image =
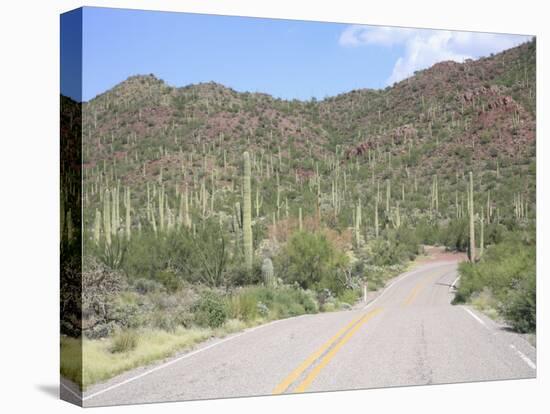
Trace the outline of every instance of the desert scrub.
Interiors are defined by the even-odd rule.
[[[93,337],[101,337],[110,334],[119,321],[119,314],[116,309],[120,294],[126,288],[126,283],[122,274],[118,271],[113,270],[92,257],[86,257],[83,262],[82,279],[82,308],[83,330],[86,336]]]
[[[351,305],[354,305],[358,300],[361,294],[361,291],[356,289],[347,289],[343,291],[337,297],[339,302],[344,303]]]
[[[123,331],[116,332],[112,339],[112,343],[110,351],[113,353],[117,353],[128,352],[134,350],[137,346],[139,341],[139,337],[136,331],[132,330],[121,330]]]
[[[101,340],[97,339],[81,339],[66,337],[62,337],[61,342],[62,351],[61,366],[61,375],[77,383],[82,383],[83,388],[108,379],[131,369],[171,356],[176,352],[188,349],[194,345],[211,337],[213,330],[197,328],[189,329],[180,328],[172,332],[148,329],[139,331],[137,335],[137,340],[134,349],[119,349],[119,353],[112,350],[117,348],[120,337],[115,336]],[[80,364],[82,364],[82,372],[80,372]]]
[[[215,328],[222,326],[227,319],[228,316],[226,299],[220,294],[212,290],[207,290],[201,294],[193,309],[195,317],[195,321],[199,326]]]
[[[489,247],[480,261],[474,264],[464,262],[460,264],[459,269],[461,277],[454,303],[475,302],[483,295],[491,295],[495,302],[498,313],[516,330],[520,332],[534,332],[536,325],[536,303],[535,246],[518,239],[517,235],[509,235],[506,241]]]
[[[215,329],[198,327],[188,328],[177,327],[173,332],[157,329],[148,329],[125,331],[104,339],[81,339],[62,336],[61,341],[61,375],[77,384],[82,384],[83,389],[137,367],[144,366],[159,360],[170,357],[179,352],[189,351],[193,346],[213,337],[220,338],[258,324],[262,321],[246,323],[237,319],[227,319],[223,325]]]
[[[319,306],[313,292],[308,290],[304,290],[298,287],[288,286],[271,287],[263,286],[250,286],[237,289],[232,292],[229,301],[229,313],[232,318],[236,318],[246,321],[254,321],[271,320],[295,316],[307,313],[315,313],[319,311]]]
[[[470,302],[473,307],[489,316],[490,318],[495,319],[498,317],[498,307],[499,305],[497,301],[489,288],[485,287],[481,292],[475,292],[471,297]]]
[[[298,231],[293,234],[277,258],[277,267],[287,283],[296,285],[303,289],[312,289],[319,290],[326,288],[338,293],[345,288],[338,276],[348,265],[349,259],[325,233],[319,232]]]

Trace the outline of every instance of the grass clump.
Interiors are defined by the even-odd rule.
[[[112,345],[110,351],[113,353],[117,353],[128,352],[134,350],[137,346],[139,341],[139,337],[137,332],[133,330],[125,330],[117,332],[113,337],[112,340]]]

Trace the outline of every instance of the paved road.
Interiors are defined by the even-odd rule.
[[[135,370],[88,390],[84,396],[84,406],[93,406],[288,393],[417,385],[507,379],[534,378],[536,374],[536,350],[518,335],[508,332],[484,316],[467,307],[451,305],[452,293],[450,286],[457,277],[456,263],[429,263],[401,276],[370,304],[353,310],[305,316],[279,321],[204,345],[191,353],[181,355],[161,365]]]

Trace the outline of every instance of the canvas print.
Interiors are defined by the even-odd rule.
[[[85,407],[530,378],[536,378],[536,38],[531,35],[466,32],[445,30],[85,7],[61,15],[61,174],[60,209],[61,287],[61,398]]]

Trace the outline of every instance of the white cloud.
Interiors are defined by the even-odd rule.
[[[530,36],[438,30],[400,28],[394,27],[374,27],[358,25],[353,25],[346,28],[341,34],[339,40],[340,45],[347,47],[354,47],[376,45],[389,47],[398,45],[403,47],[403,55],[398,58],[394,65],[392,73],[387,80],[387,84],[392,84],[412,75],[415,71],[426,68],[440,61],[451,60],[459,62],[469,58],[476,58],[498,52],[518,45],[529,40]]]

